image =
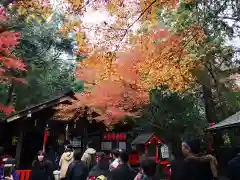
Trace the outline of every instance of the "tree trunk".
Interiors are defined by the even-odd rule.
[[[214,103],[212,93],[210,86],[208,88],[206,85],[202,85],[203,93],[203,97],[205,109],[206,118],[209,123],[211,122],[215,122],[217,119],[217,118],[214,107]]]
[[[12,81],[8,90],[8,94],[6,102],[6,105],[9,105],[12,101],[12,97],[14,89],[14,82]]]

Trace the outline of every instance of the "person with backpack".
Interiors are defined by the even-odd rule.
[[[88,176],[89,170],[86,164],[81,159],[81,151],[78,149],[77,148],[74,152],[74,161],[71,163],[69,165],[66,173],[65,180],[86,180]]]
[[[62,155],[60,159],[59,165],[60,169],[60,179],[63,180],[65,179],[66,173],[67,170],[70,163],[73,162],[74,158],[73,160],[73,150],[69,148],[68,147]]]
[[[92,146],[92,142],[90,142],[87,144],[87,148],[83,155],[81,159],[88,167],[90,170],[95,164],[96,166],[96,151]]]

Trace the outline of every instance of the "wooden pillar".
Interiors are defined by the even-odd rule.
[[[85,150],[88,142],[88,136],[87,127],[85,126],[83,131],[84,135],[83,137],[84,141],[83,139],[84,143],[84,146],[83,146]]]
[[[86,150],[86,148],[88,141],[88,129],[87,127],[88,125],[85,119],[82,119],[78,120],[79,124],[77,125],[81,126],[82,132],[81,134],[82,138],[81,137],[82,141],[81,150],[84,151]]]
[[[22,147],[23,145],[24,133],[22,130],[19,134],[18,141],[17,140],[16,155],[15,159],[16,157],[16,167],[19,168],[21,155]]]
[[[65,126],[65,140],[69,140],[69,127],[67,123]]]
[[[85,150],[88,142],[88,122],[87,117],[88,119],[87,115],[88,117],[87,111],[88,113],[88,107],[85,107],[84,109],[84,113],[82,121],[83,123],[83,142],[84,142],[83,146],[83,150]]]

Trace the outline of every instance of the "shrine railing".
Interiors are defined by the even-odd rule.
[[[19,180],[29,180],[30,176],[31,170],[16,170],[16,172],[17,172],[19,176]]]

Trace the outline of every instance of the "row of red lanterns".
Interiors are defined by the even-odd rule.
[[[118,140],[122,141],[126,140],[126,134],[124,133],[116,133],[110,132],[112,133],[104,133],[103,137],[105,141],[106,140],[111,140],[109,141],[114,140]]]

